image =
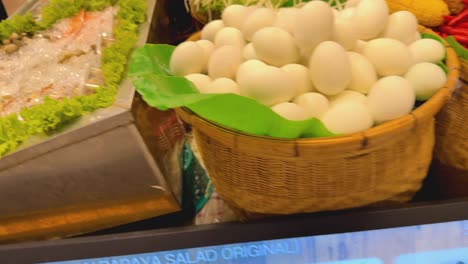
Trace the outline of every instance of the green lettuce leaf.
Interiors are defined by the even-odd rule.
[[[33,14],[29,13],[23,16],[15,15],[6,20],[0,21],[0,39],[1,41],[8,38],[12,33],[23,33],[32,34],[43,28],[38,22],[34,20],[32,15]]]
[[[135,50],[130,60],[130,74],[134,78],[133,83],[136,89],[148,104],[162,110],[181,107],[186,107],[195,113],[207,119],[223,126],[247,133],[263,136],[292,139],[302,137],[320,137],[333,136],[317,118],[301,121],[290,121],[278,115],[269,108],[252,99],[233,94],[200,94],[191,82],[182,77],[172,76],[169,71],[169,62],[174,46],[147,44]]]

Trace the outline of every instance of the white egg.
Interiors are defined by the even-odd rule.
[[[248,75],[245,75],[262,67],[267,66],[264,62],[258,60],[252,59],[254,60],[249,60],[244,62],[241,64],[240,65],[236,73],[236,80],[239,84],[241,82],[242,78],[243,78]]]
[[[295,17],[299,9],[297,8],[280,8],[277,13],[276,22],[275,20],[274,26],[282,29],[290,33],[291,34],[293,33],[294,23]]]
[[[314,90],[313,85],[310,79],[309,70],[308,68],[302,65],[298,64],[288,64],[280,68],[288,74],[293,82],[293,88],[296,90],[295,95],[296,96],[306,93],[311,92]]]
[[[375,68],[377,72],[380,76],[401,75],[405,74],[413,62],[412,56],[408,47],[403,43],[399,41],[394,39],[384,38],[380,38],[369,41],[366,45],[364,49],[363,54],[372,64]]]
[[[399,76],[388,76],[377,81],[370,90],[368,95],[369,101],[369,106],[374,119],[378,123],[398,118],[410,113],[414,107],[415,101],[415,93],[408,80]]]
[[[223,20],[225,26],[230,27],[234,27],[240,29],[241,29],[243,23],[249,14],[249,11],[247,7],[242,5],[231,5],[226,7],[222,13],[222,22]]]
[[[257,58],[273,66],[280,67],[287,64],[297,62],[299,58],[299,51],[295,44],[292,36],[286,31],[279,28],[271,27],[266,27],[259,30],[254,34],[252,38],[252,42]]]
[[[436,63],[442,60],[445,55],[445,49],[443,45],[439,41],[432,39],[421,39],[412,43],[409,48],[413,58],[413,63],[425,62],[429,62]]]
[[[350,7],[345,9],[340,12],[340,18],[343,19],[350,21],[352,21],[351,19],[354,17],[355,9],[354,7]]]
[[[377,74],[373,66],[369,60],[364,56],[358,53],[354,52],[348,52],[351,64],[351,72],[352,76],[351,81],[347,89],[358,92],[362,94],[367,94],[369,90],[372,86],[377,80]]]
[[[253,11],[257,10],[257,9],[262,7],[263,6],[257,4],[255,5],[251,5],[247,6],[248,12],[250,15]]]
[[[209,59],[209,57],[214,50],[215,48],[214,43],[208,40],[207,40],[201,39],[203,40],[199,40],[195,42],[204,50],[205,56],[208,56]]]
[[[246,60],[258,59],[256,52],[252,43],[249,43],[244,47],[243,52],[243,58]]]
[[[341,45],[344,49],[348,50],[352,50],[354,47],[356,43],[357,39],[357,35],[354,30],[353,27],[352,23],[349,23],[349,21],[342,19],[335,19],[332,36],[331,39]]]
[[[321,118],[326,111],[328,111],[329,107],[329,102],[327,98],[323,95],[319,93],[315,93],[314,92],[310,93],[306,93],[299,96],[294,99],[293,102],[303,108],[308,118]]]
[[[213,20],[204,26],[201,32],[201,38],[207,40],[211,41],[213,42],[218,31],[222,29],[224,26],[224,24],[222,20]]]
[[[358,52],[356,53],[360,53],[362,54],[364,50],[364,49],[368,42],[363,40],[357,40],[354,47],[353,51]]]
[[[242,26],[242,32],[246,40],[251,41],[253,34],[262,28],[267,27],[273,26],[275,22],[276,18],[276,14],[273,9],[265,8],[257,8],[250,14],[244,22]]]
[[[332,8],[332,10],[334,18],[338,18],[340,15],[340,11],[339,11],[336,9]]]
[[[447,77],[444,71],[438,66],[434,64],[426,62],[424,62],[413,65],[406,74],[405,77],[410,83],[414,90],[416,95],[416,99],[422,101],[427,100],[431,97],[444,86],[447,80]]]
[[[306,53],[305,51],[301,50],[300,51],[300,57],[298,63],[299,64],[303,65],[307,67],[309,66],[310,59],[312,51]]]
[[[242,53],[239,47],[227,45],[228,46],[223,46],[215,50],[212,54],[209,60],[208,65],[208,75],[213,78],[219,78],[223,77],[233,79],[239,66],[242,62]]]
[[[252,5],[246,6],[247,10],[247,17],[245,17],[244,21],[246,20],[248,16],[256,10],[260,8],[262,8],[262,6],[257,4],[256,5]],[[241,26],[242,28],[243,24],[243,22]]]
[[[224,27],[216,34],[214,43],[217,48],[227,45],[237,46],[238,47],[243,48],[245,44],[245,41],[243,37],[242,33],[239,29],[232,27]]]
[[[295,121],[304,120],[308,118],[305,112],[301,107],[296,104],[288,102],[284,102],[275,105],[271,107],[272,110],[279,115],[286,119]]]
[[[185,78],[192,82],[201,94],[205,92],[207,87],[210,85],[211,81],[212,81],[210,77],[204,74],[188,74],[190,75],[186,75]]]
[[[309,65],[310,72],[310,76],[314,85],[317,90],[326,95],[334,95],[339,93],[345,89],[349,84],[351,80],[351,65],[349,57],[345,50],[340,45],[335,42],[329,41],[320,43],[312,54]]]
[[[381,33],[381,37],[386,38],[390,38],[398,40],[406,44],[408,44],[414,40],[414,34],[417,30],[418,23],[417,19],[413,13],[406,11],[398,11],[390,15],[387,25],[383,32]]]
[[[322,42],[330,39],[334,21],[334,16],[332,10],[329,5],[322,1],[312,1],[303,6],[297,13],[295,17],[293,33],[298,45],[302,49],[309,49],[310,51]]]
[[[213,80],[204,91],[204,93],[213,94],[222,94],[227,93],[240,94],[240,92],[238,84],[234,81],[230,79],[226,78],[218,78],[214,80]]]
[[[361,0],[348,0],[347,2],[346,0],[345,9],[345,10],[348,9],[352,8],[357,6]]]
[[[416,31],[415,33],[414,31],[414,35],[411,43],[415,43],[413,42],[417,41],[421,39],[421,35],[420,33]]]
[[[365,105],[369,104],[368,103],[368,98],[364,95],[358,92],[349,90],[345,90],[337,95],[329,97],[330,105],[332,107],[338,104],[345,102],[351,101],[361,103]]]
[[[204,53],[204,58],[205,56],[204,64],[203,73],[206,73],[207,72],[208,62],[211,55],[215,48],[214,44],[211,41],[202,39],[195,42],[203,49]]]
[[[341,15],[340,11],[336,10],[338,9],[332,8],[333,16],[334,19],[339,18]]]
[[[294,89],[292,89],[292,81],[286,73],[277,67],[271,66],[263,66],[265,67],[260,67],[253,71],[246,72],[245,76],[239,79],[238,83],[240,87],[241,95],[252,98],[265,105],[270,106],[277,104],[277,103],[289,101],[294,97]]]
[[[184,76],[193,73],[201,73],[205,66],[205,55],[202,47],[195,42],[191,41],[186,41],[177,46],[173,52],[170,61],[170,69],[173,74],[180,76]]]
[[[354,27],[357,33],[359,39],[365,40],[369,40],[375,38],[383,31],[387,24],[389,11],[385,0],[361,0],[356,7],[353,18],[352,18]]]
[[[326,128],[331,132],[337,134],[349,134],[363,131],[373,126],[373,120],[372,116],[368,107],[362,103],[350,101],[346,101],[336,105],[328,110],[322,117],[322,121]]]

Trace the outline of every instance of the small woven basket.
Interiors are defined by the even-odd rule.
[[[436,162],[434,167],[437,173],[439,189],[444,196],[451,197],[468,196],[468,61],[461,59],[460,85],[446,105],[437,116],[436,142],[435,155]]]
[[[351,208],[383,202],[408,202],[420,188],[431,162],[435,138],[434,126],[434,117],[450,97],[458,80],[459,72],[459,64],[457,56],[450,47],[446,46],[449,72],[448,83],[425,103],[410,114],[359,133],[331,138],[287,139],[278,139],[247,134],[221,126],[203,118],[185,108],[176,110],[182,120],[191,124],[197,145],[213,183],[222,198],[230,205],[245,212],[244,216],[259,214],[287,214]],[[194,40],[199,39],[199,33],[189,39]]]

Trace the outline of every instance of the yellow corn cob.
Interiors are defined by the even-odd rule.
[[[425,26],[432,27],[438,26],[443,23],[444,19],[442,17],[450,14],[447,4],[442,0],[386,0],[391,13],[404,10],[408,11],[414,14],[417,18],[420,24]]]
[[[449,10],[451,14],[455,15],[459,13],[464,9],[464,5],[462,1],[460,0],[444,0],[445,2],[448,6]]]

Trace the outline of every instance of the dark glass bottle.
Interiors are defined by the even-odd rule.
[[[148,42],[153,43],[162,43],[175,45],[183,41],[196,31],[201,29],[201,25],[193,18],[189,10],[187,10],[184,0],[158,0],[154,14],[151,35]]]

